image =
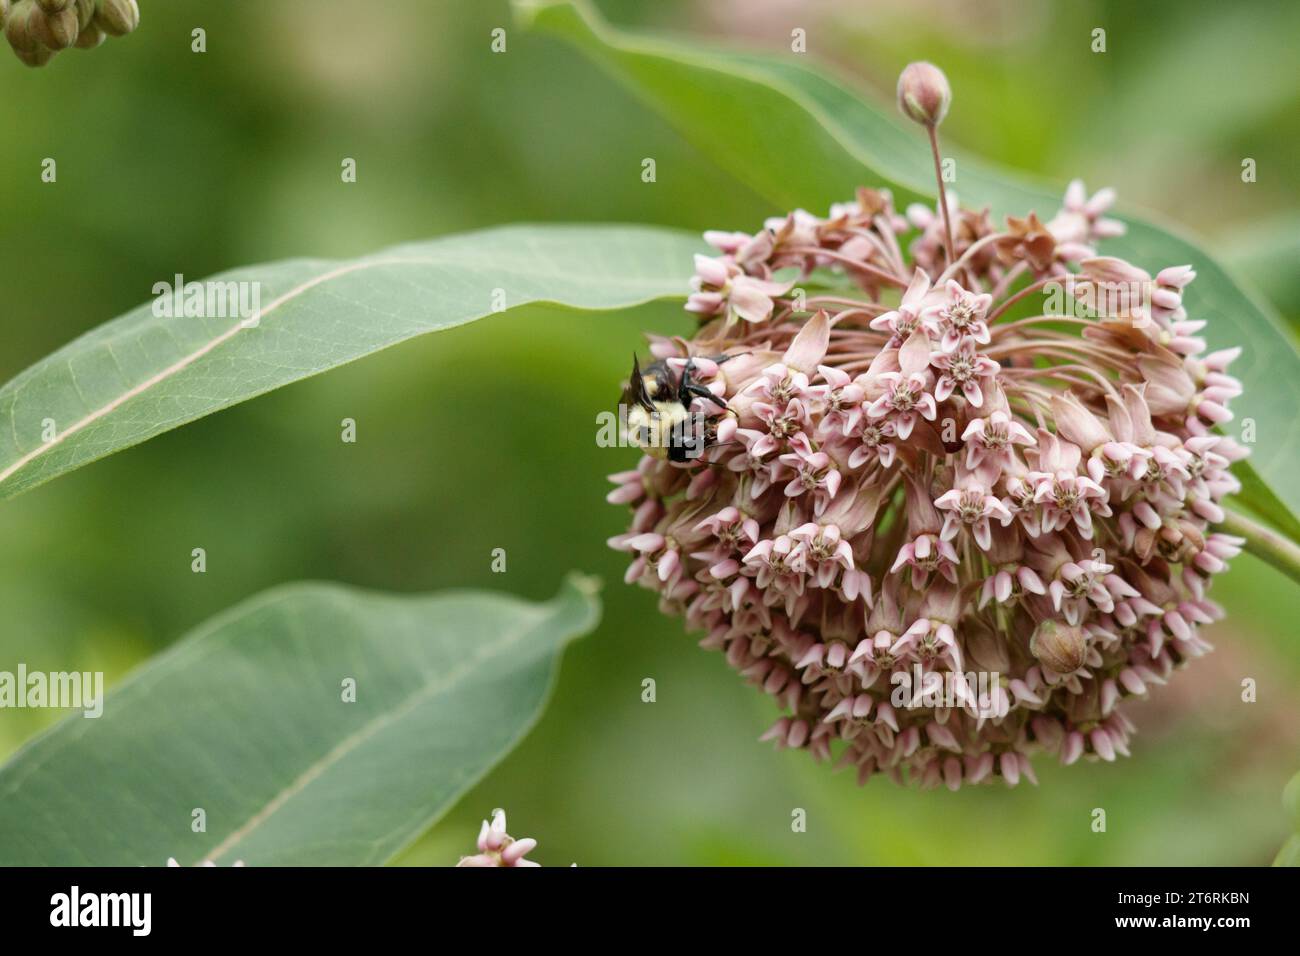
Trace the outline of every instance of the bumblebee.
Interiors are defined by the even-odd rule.
[[[688,360],[679,377],[675,375],[665,359],[657,361],[643,369],[634,353],[632,372],[623,393],[623,404],[626,411],[627,435],[630,441],[654,457],[680,463],[694,460],[716,441],[717,420],[728,410],[728,405],[693,378],[696,368],[693,360]],[[720,409],[717,415],[693,414],[690,407],[696,397]],[[732,356],[720,355],[711,359],[720,363]]]

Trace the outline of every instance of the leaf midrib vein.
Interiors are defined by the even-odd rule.
[[[525,621],[522,629],[493,644],[480,645],[479,651],[465,659],[441,680],[428,683],[393,708],[377,715],[331,748],[273,796],[264,806],[205,855],[202,859],[215,861],[228,852],[292,799],[358,747],[387,726],[405,717],[419,706],[455,687],[466,674],[485,661],[516,645],[535,630],[540,618]]]
[[[122,393],[107,403],[56,434],[54,438],[20,457],[0,472],[0,483],[66,439],[106,416],[119,407],[183,371],[196,361],[226,342],[245,328],[244,320],[240,318],[235,324],[170,365]],[[414,258],[386,258],[347,263],[304,281],[272,301],[259,315],[259,326],[267,315],[319,285],[336,278],[376,266],[408,264],[434,264],[437,260]],[[73,374],[70,362],[69,373]]]

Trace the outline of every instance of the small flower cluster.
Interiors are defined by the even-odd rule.
[[[506,833],[506,816],[504,810],[496,809],[491,822],[483,820],[477,842],[478,854],[460,858],[457,867],[539,867],[538,863],[525,859],[526,855],[537,847],[537,841],[530,838],[515,840]]]
[[[1206,589],[1244,542],[1212,529],[1224,516],[1218,501],[1239,487],[1227,468],[1246,451],[1218,431],[1242,385],[1227,372],[1238,350],[1210,352],[1181,300],[1195,272],[1180,265],[1151,274],[1095,248],[1124,227],[1104,215],[1114,196],[1071,183],[1059,212],[1045,224],[1032,214],[996,230],[986,213],[913,207],[899,215],[888,192],[864,189],[823,218],[798,210],[755,233],[705,233],[717,256],[700,256],[688,309],[704,319],[692,340],[652,338],[651,353],[678,370],[693,360],[693,377],[729,406],[725,416],[698,398],[693,410],[716,418],[716,441],[696,460],[677,463],[646,455],[636,469],[615,475],[609,501],[632,508],[631,527],[610,542],[632,558],[626,579],[658,592],[663,611],[680,616],[784,712],[765,738],[855,768],[862,782],[878,772],[930,786],[1034,779],[1030,756],[1048,751],[1065,764],[1126,754],[1133,727],[1121,708],[1209,649],[1197,629],[1222,616]],[[1081,303],[1109,303],[1094,317],[1035,314],[1031,306],[1055,284]]]
[[[167,867],[181,867],[182,865],[173,857],[169,857],[166,864]],[[217,865],[213,860],[205,860],[195,866],[204,867],[216,867]],[[245,867],[243,860],[237,860],[230,865],[233,867]]]
[[[109,36],[119,37],[134,31],[139,26],[140,14],[136,0],[0,0],[0,24],[11,47],[21,61],[30,66],[44,66],[59,52],[70,48],[91,49],[100,45]]]

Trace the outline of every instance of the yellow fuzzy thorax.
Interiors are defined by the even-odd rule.
[[[666,457],[675,430],[680,430],[689,417],[689,411],[679,401],[653,401],[653,410],[634,404],[627,414],[628,438],[631,443],[643,449],[653,457],[662,459]],[[647,391],[652,393],[651,383],[647,382]]]

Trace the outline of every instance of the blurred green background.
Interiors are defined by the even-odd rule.
[[[878,780],[867,786],[756,742],[774,709],[656,609],[650,593],[621,585],[623,558],[604,547],[626,516],[603,502],[605,474],[632,466],[633,452],[594,448],[595,415],[612,404],[640,330],[685,331],[687,322],[667,304],[617,316],[513,312],[415,342],[212,417],[0,505],[0,669],[104,669],[111,681],[215,612],[281,581],[315,577],[400,592],[473,585],[547,598],[569,567],[606,579],[604,623],[566,655],[552,706],[529,739],[401,860],[446,865],[471,850],[479,819],[504,805],[516,836],[535,836],[543,864],[1267,864],[1285,836],[1280,790],[1300,763],[1300,638],[1295,634],[1292,585],[1244,555],[1214,592],[1232,616],[1209,634],[1218,649],[1133,712],[1139,727],[1132,760],[1064,769],[1039,760],[1040,787],[921,793]],[[563,45],[515,30],[501,0],[271,0],[237,3],[141,0],[140,31],[31,71],[0,49],[5,128],[0,140],[0,302],[4,302],[0,378],[7,378],[73,337],[147,299],[154,281],[294,255],[355,255],[397,242],[514,220],[633,221],[749,230],[774,211],[718,170],[638,102]],[[1295,156],[1300,140],[1293,47],[1300,14],[1296,3],[1096,2],[627,1],[598,4],[617,24],[735,40],[784,53],[794,26],[808,30],[810,56],[838,64],[867,96],[888,103],[899,67],[922,57],[945,67],[957,93],[946,136],[987,157],[1064,181],[1076,175],[1202,232],[1211,249],[1253,276],[1289,318],[1297,315]],[[8,754],[57,713],[0,711],[0,755]],[[1259,181],[1245,189],[1238,179],[1243,156],[1258,160]],[[340,184],[339,161],[357,158],[359,182]],[[339,442],[341,418],[358,420],[358,444]],[[508,53],[489,52],[492,28],[508,29]],[[42,158],[58,160],[58,184],[40,183]],[[1089,52],[1090,30],[1107,29],[1108,53]],[[490,552],[507,548],[508,574],[490,573]],[[190,30],[207,29],[208,53],[190,53]],[[207,548],[208,573],[190,573],[193,547]],[[1108,810],[1108,833],[1090,832],[1092,808]],[[658,182],[640,182],[642,157],[656,157]],[[1240,702],[1244,677],[1258,681],[1258,703]],[[658,702],[640,702],[642,678],[657,680]],[[791,833],[792,809],[808,810],[807,833]]]

